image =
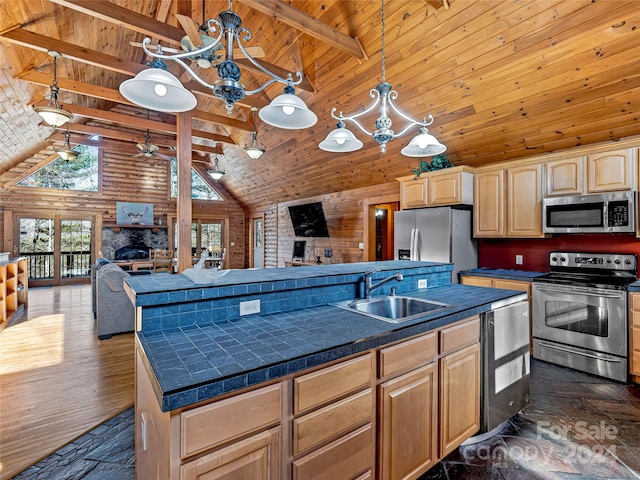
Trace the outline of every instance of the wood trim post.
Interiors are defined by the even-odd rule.
[[[177,200],[177,271],[179,273],[192,266],[191,241],[192,208],[191,189],[191,173],[192,161],[191,138],[191,111],[177,114],[177,181],[178,185]]]

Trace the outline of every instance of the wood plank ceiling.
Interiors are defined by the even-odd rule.
[[[386,0],[386,79],[399,92],[398,106],[416,119],[432,113],[436,120],[429,131],[448,147],[447,158],[454,163],[476,166],[640,134],[640,11],[637,0]],[[198,105],[193,113],[193,156],[203,155],[207,162],[216,151],[226,174],[222,181],[239,202],[249,208],[387,182],[410,172],[422,160],[399,155],[413,134],[391,141],[383,154],[372,140],[347,124],[364,143],[364,148],[351,154],[333,154],[320,150],[317,145],[336,125],[329,113],[334,106],[350,115],[370,105],[369,93],[381,80],[381,1],[303,0],[240,0],[232,5],[254,37],[246,45],[264,48],[264,61],[290,71],[302,70],[309,82],[296,92],[319,117],[317,125],[305,130],[280,130],[257,121],[258,139],[268,150],[259,160],[251,160],[241,147],[251,142],[252,118],[249,105],[263,106],[282,91],[281,83],[268,87],[263,93],[247,98],[227,118],[223,104],[193,80],[187,86],[197,92]],[[46,103],[54,65],[46,50],[55,48],[64,55],[58,62],[59,102],[74,113],[71,143],[86,141],[90,134],[102,133],[104,142],[125,142],[122,148],[137,153],[133,144],[143,140],[148,127],[156,144],[175,146],[175,115],[147,111],[131,105],[117,92],[120,83],[146,67],[144,52],[129,41],[142,41],[145,31],[153,30],[165,45],[175,44],[183,32],[174,14],[186,14],[201,24],[203,7],[201,0],[0,0],[0,185],[7,182],[48,155],[64,140],[64,131],[43,126],[31,106]],[[205,1],[205,18],[214,17],[229,6],[227,1]],[[249,90],[267,79],[244,68],[242,81]],[[176,64],[168,68],[186,83],[190,79]],[[356,37],[365,54],[350,48],[358,42],[343,39]],[[215,73],[211,68],[202,75],[213,82]],[[372,130],[376,115],[363,121]],[[394,116],[396,131],[403,124]]]

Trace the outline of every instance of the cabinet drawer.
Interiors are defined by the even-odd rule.
[[[480,326],[479,317],[476,316],[471,320],[461,324],[446,328],[440,331],[440,354],[445,355],[460,349],[461,348],[479,341]]]
[[[294,456],[304,452],[330,439],[346,433],[357,426],[371,421],[373,414],[373,400],[372,389],[370,388],[364,391],[294,420],[293,429],[293,452]]]
[[[494,288],[514,290],[526,292],[528,294],[530,294],[531,286],[532,285],[528,282],[515,281],[495,279],[494,282]]]
[[[229,441],[249,433],[257,431],[280,421],[281,415],[281,384],[279,383],[224,400],[190,410],[181,413],[181,454],[182,458]]]
[[[467,285],[483,287],[487,287],[489,288],[493,287],[493,280],[489,278],[484,277],[470,276],[461,276],[462,284]]]
[[[293,480],[350,480],[371,467],[373,462],[373,434],[371,425],[369,424],[306,456],[293,462]]]
[[[634,310],[639,310],[640,312],[640,293],[636,294],[631,294],[631,308]]]
[[[335,400],[348,394],[365,388],[371,384],[373,372],[372,353],[354,359],[346,361],[294,379],[294,414],[296,415],[322,405],[330,401]]]
[[[629,322],[630,320],[630,325],[634,327],[640,327],[640,311],[639,311],[634,310],[630,312],[630,317]]]
[[[640,326],[631,329],[631,350],[638,352],[640,352]]]
[[[632,351],[631,354],[630,361],[631,359],[630,366],[630,374],[640,376],[640,351]]]
[[[437,355],[437,340],[436,333],[431,333],[379,350],[379,377],[382,378],[407,369],[423,365],[434,359]]]

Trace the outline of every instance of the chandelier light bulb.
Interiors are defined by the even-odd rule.
[[[293,114],[295,112],[295,108],[292,106],[286,105],[282,107],[282,110],[284,114],[289,116]]]
[[[340,138],[336,138],[335,140],[338,145],[344,145],[345,141],[346,143],[346,138],[338,137]]]
[[[154,92],[159,96],[162,97],[166,96],[167,92],[167,88],[165,85],[159,84],[155,84],[154,88]]]

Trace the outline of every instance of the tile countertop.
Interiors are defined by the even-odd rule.
[[[640,292],[640,281],[636,281],[628,286],[627,289],[630,292]]]
[[[297,372],[431,330],[490,310],[503,302],[510,303],[527,298],[523,292],[450,284],[445,286],[423,289],[402,294],[450,304],[451,308],[400,324],[388,323],[330,305],[325,305],[281,313],[248,315],[229,321],[223,321],[205,326],[194,325],[166,331],[137,332],[137,338],[146,355],[145,366],[155,385],[156,395],[163,411],[169,411],[230,392]]]
[[[523,271],[519,270],[501,269],[479,268],[466,271],[461,271],[459,275],[493,277],[507,280],[524,281],[530,281],[534,278],[545,274],[547,272]]]

